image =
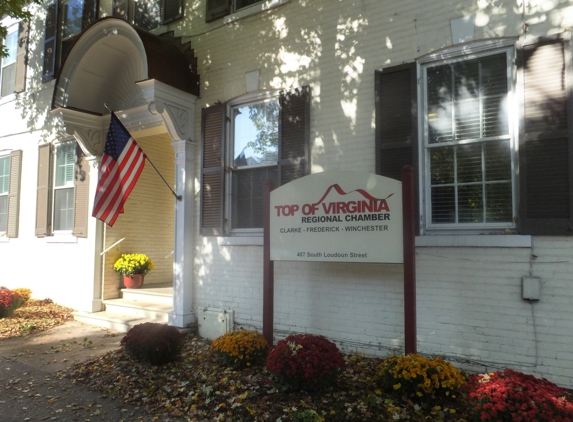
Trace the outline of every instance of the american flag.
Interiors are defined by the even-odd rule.
[[[113,226],[119,214],[124,212],[123,206],[136,183],[144,167],[146,156],[114,113],[112,113],[109,129],[100,166],[99,177],[92,216],[101,220],[109,225]]]

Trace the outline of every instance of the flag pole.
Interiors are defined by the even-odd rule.
[[[145,155],[146,159],[166,185],[173,195],[178,201],[182,201],[182,197],[181,195],[177,195],[174,190],[170,187],[168,183],[155,166],[148,157],[146,153]],[[115,113],[112,111],[107,103],[104,103],[104,107],[111,113]]]

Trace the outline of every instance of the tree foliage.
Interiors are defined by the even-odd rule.
[[[26,20],[30,19],[31,15],[29,11],[27,10],[27,6],[31,3],[30,0],[2,0],[0,3],[0,19],[7,17],[11,17],[22,20]],[[2,41],[6,38],[7,34],[7,27],[0,25],[0,41]],[[0,58],[8,56],[8,52],[6,48],[2,43],[2,47],[0,51]],[[39,2],[38,0],[33,2]]]

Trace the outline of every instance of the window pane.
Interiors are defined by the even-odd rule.
[[[66,38],[72,36],[81,32],[82,28],[82,21],[84,4],[83,0],[70,0],[64,4],[63,29],[63,37]]]
[[[458,183],[463,183],[482,182],[482,144],[473,144],[469,145],[460,146],[456,148],[457,162],[457,177]]]
[[[7,228],[8,213],[8,195],[0,195],[0,232],[6,232]]]
[[[511,182],[501,183],[488,184],[486,187],[486,222],[508,222],[512,221],[512,197]]]
[[[56,189],[54,193],[54,230],[71,230],[73,227],[74,195],[74,188],[67,188],[65,189]]]
[[[10,170],[10,156],[0,157],[0,194],[9,194]]]
[[[2,69],[1,96],[5,96],[14,93],[15,79],[16,64],[14,63]]]
[[[511,181],[511,161],[510,140],[505,140],[503,141],[487,142],[485,145],[485,163],[486,181]]]
[[[430,157],[431,179],[432,185],[443,184],[449,184],[454,183],[454,147],[446,147],[444,148],[433,148],[429,150]]]
[[[273,99],[275,100],[239,107],[233,109],[234,121],[234,161],[233,165],[237,167],[277,163],[278,157],[278,122],[279,108],[278,99]]]
[[[483,223],[484,218],[483,215],[483,197],[482,184],[461,186],[458,189],[458,223]]]
[[[142,0],[134,3],[135,10],[134,17],[134,24],[139,27],[145,30],[151,30],[161,25],[161,21],[160,4],[158,0]]]
[[[6,36],[4,44],[7,50],[8,56],[3,58],[2,59],[2,67],[16,62],[17,53],[17,49],[18,31],[12,31]],[[8,29],[9,31],[12,27]]]
[[[56,168],[55,187],[73,186],[75,173],[75,143],[70,143],[68,144],[64,144],[57,147],[56,158]]]
[[[428,112],[427,116],[428,120],[429,139],[429,143],[444,142],[452,141],[453,135],[452,112],[452,72],[450,66],[446,65],[428,69],[427,74],[428,106]]]
[[[247,6],[260,2],[262,0],[237,0],[236,5],[236,10],[238,10]]]
[[[274,167],[268,167],[234,171],[232,175],[232,229],[253,228],[263,228],[263,189],[265,181],[271,179],[276,187],[278,184],[278,168]]]
[[[455,212],[455,187],[435,187],[431,189],[432,199],[432,223],[456,223]]]

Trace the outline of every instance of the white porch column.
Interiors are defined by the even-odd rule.
[[[175,153],[175,175],[176,185],[175,192],[182,196],[182,200],[175,200],[174,272],[173,287],[174,310],[169,314],[169,325],[182,328],[195,321],[192,305],[192,296],[194,268],[193,237],[194,177],[195,143],[191,141],[180,140],[172,142]]]

